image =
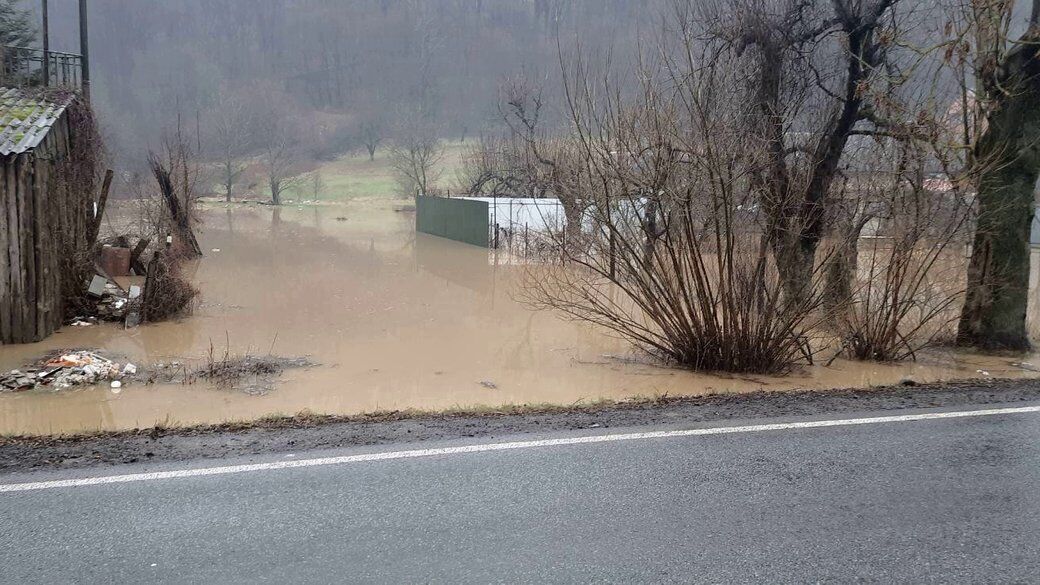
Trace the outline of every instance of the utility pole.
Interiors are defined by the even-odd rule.
[[[80,49],[81,57],[81,76],[82,92],[88,103],[90,98],[89,48],[88,32],[87,9],[87,4],[86,0],[79,0]]]
[[[50,62],[49,39],[49,25],[48,0],[42,0],[42,32],[43,54],[43,59],[42,70],[44,87],[49,86],[50,78]]]

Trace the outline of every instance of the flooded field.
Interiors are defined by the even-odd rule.
[[[125,330],[120,326],[67,327],[40,344],[0,347],[0,369],[16,368],[55,348],[100,348],[139,364],[200,361],[211,351],[241,353],[305,356],[319,366],[286,371],[273,391],[259,397],[200,383],[129,385],[115,393],[107,385],[60,391],[38,390],[0,395],[0,433],[48,433],[223,421],[305,411],[345,414],[391,409],[436,409],[517,403],[571,403],[607,398],[856,386],[890,384],[908,376],[920,382],[985,375],[1004,377],[1035,374],[1012,364],[1020,360],[936,352],[903,366],[839,362],[785,378],[708,376],[633,362],[625,344],[581,325],[528,309],[514,299],[519,267],[495,265],[485,250],[413,232],[413,215],[395,211],[391,202],[361,202],[342,206],[289,207],[245,206],[207,208],[199,234],[206,255],[194,268],[195,283],[202,291],[202,303],[188,319]]]

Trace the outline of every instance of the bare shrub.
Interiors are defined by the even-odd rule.
[[[203,253],[194,233],[194,226],[198,221],[197,209],[198,197],[197,188],[200,172],[197,155],[178,129],[175,134],[167,135],[162,142],[163,147],[160,153],[149,152],[148,165],[157,187],[157,192],[150,191],[139,219],[149,222],[138,226],[138,233],[155,235],[154,241],[166,241],[167,236],[173,236],[173,247],[166,252],[180,258],[198,258]]]
[[[727,85],[736,82],[735,72],[716,64],[678,69],[645,67],[638,73],[641,91],[627,98],[608,74],[595,82],[580,58],[568,74],[569,138],[554,145],[551,193],[582,211],[579,218],[548,229],[562,260],[557,264],[529,269],[524,296],[531,303],[607,329],[650,353],[692,369],[730,372],[783,373],[799,362],[812,362],[810,335],[823,318],[816,286],[821,271],[814,269],[799,295],[787,294],[769,250],[750,177],[759,145],[748,137],[746,107],[728,98]]]
[[[192,303],[199,293],[180,272],[179,262],[157,251],[148,266],[145,286],[141,299],[141,317],[143,322],[158,322],[188,313],[192,308]]]
[[[950,192],[929,190],[911,179],[897,184],[890,184],[873,198],[868,216],[876,231],[868,239],[852,233],[855,258],[851,267],[854,284],[849,298],[833,314],[844,354],[852,359],[887,361],[915,358],[918,352],[949,336],[957,317],[957,307],[963,298],[966,263],[958,245],[966,241],[969,231],[970,206]]]
[[[389,162],[394,171],[398,183],[400,195],[413,196],[417,194],[433,194],[441,172],[438,166],[443,159],[444,153],[439,134],[433,124],[422,118],[420,112],[403,114],[389,148]]]

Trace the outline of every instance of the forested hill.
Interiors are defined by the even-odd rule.
[[[654,25],[660,8],[655,0],[176,0],[91,0],[89,13],[95,98],[114,154],[137,157],[181,116],[186,127],[205,133],[213,118],[227,114],[222,102],[253,103],[265,111],[291,109],[296,116],[314,114],[328,150],[338,150],[359,139],[362,124],[388,128],[400,111],[419,111],[451,136],[474,135],[494,113],[496,93],[503,77],[522,71],[539,76],[559,72],[557,40],[573,48],[580,38],[583,50],[632,54],[637,31]],[[53,48],[78,50],[74,0],[51,0]]]

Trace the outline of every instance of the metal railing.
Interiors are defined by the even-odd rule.
[[[82,57],[76,54],[54,51],[45,52],[41,49],[10,46],[0,46],[0,85],[15,86],[42,86],[59,87],[78,90],[82,88]]]

